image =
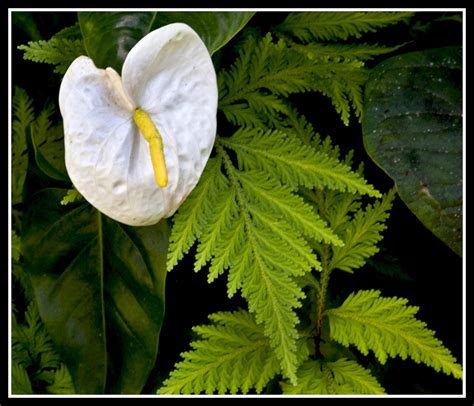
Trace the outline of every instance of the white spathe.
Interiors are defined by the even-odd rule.
[[[59,95],[59,103],[64,125],[65,141],[65,162],[68,173],[75,187],[89,203],[108,216],[125,224],[137,226],[155,224],[161,219],[172,215],[196,185],[209,158],[216,136],[217,88],[216,75],[208,50],[197,34],[187,24],[175,23],[160,28],[143,37],[130,51],[122,67],[122,79],[113,68],[97,69],[90,58],[83,56],[77,58],[68,69],[61,84]],[[139,107],[147,112],[162,136],[169,183],[161,189],[156,183],[148,143],[140,132],[133,119],[133,111]]]

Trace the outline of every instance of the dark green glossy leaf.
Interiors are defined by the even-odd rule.
[[[374,69],[366,86],[363,129],[365,146],[372,159],[395,181],[400,197],[427,228],[458,254],[462,255],[462,152],[463,148],[462,125],[462,50],[456,46],[409,53],[386,60]]]
[[[84,41],[85,48],[88,54],[99,68],[112,67],[119,72],[126,57],[131,48],[144,36],[153,30],[165,25],[176,22],[182,22],[191,26],[200,36],[212,54],[223,46],[240,31],[254,14],[254,12],[112,12],[79,12],[79,21]]]
[[[80,12],[78,17],[84,42],[84,46],[88,55],[94,62],[98,68],[112,67],[120,73],[122,65],[130,49],[145,35],[149,32],[156,13],[148,12]]]
[[[65,189],[43,189],[29,197],[29,203],[23,224],[22,246],[26,269],[31,278],[41,316],[69,369],[78,393],[140,393],[156,360],[159,336],[164,314],[164,288],[166,272],[166,253],[168,242],[168,227],[164,221],[155,226],[136,228],[125,226],[109,219],[85,202],[63,206],[59,203],[66,193]]]
[[[168,12],[166,13],[157,13],[156,20],[153,29],[157,28],[161,26],[177,22],[181,22],[186,24],[193,28],[199,35],[207,47],[211,55],[230,41],[248,22],[256,12]]]

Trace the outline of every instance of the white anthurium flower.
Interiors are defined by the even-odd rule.
[[[128,53],[122,69],[122,77],[112,68],[98,69],[89,57],[80,56],[71,64],[62,81],[59,94],[59,104],[64,123],[66,168],[75,187],[94,207],[115,220],[130,225],[151,225],[173,214],[196,185],[211,153],[216,133],[217,87],[215,71],[208,50],[197,34],[187,24],[175,23],[160,28],[143,37]]]

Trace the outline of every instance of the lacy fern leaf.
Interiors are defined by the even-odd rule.
[[[418,363],[423,363],[437,371],[442,371],[446,374],[451,374],[456,378],[462,378],[462,369],[448,349],[444,347],[441,341],[435,338],[433,331],[426,328],[426,323],[418,320],[414,317],[418,310],[416,306],[407,306],[407,299],[394,297],[388,298],[381,297],[381,291],[369,290],[351,294],[340,307],[327,310],[326,314],[329,320],[331,338],[345,346],[354,345],[364,354],[368,354],[369,350],[373,351],[376,357],[382,364],[386,362],[387,358],[399,356],[403,359],[409,357]]]
[[[60,363],[60,359],[54,348],[53,344],[47,332],[43,323],[40,318],[36,305],[32,303],[28,307],[25,317],[26,325],[19,324],[13,319],[12,337],[13,359],[26,367],[35,365],[40,368],[54,368],[58,367]]]
[[[204,226],[208,223],[208,219],[220,195],[219,191],[226,186],[227,182],[221,171],[221,167],[222,163],[220,158],[210,158],[198,184],[190,196],[181,206],[177,215],[173,217],[174,224],[170,238],[169,254],[167,264],[168,270],[171,270],[191,247],[197,238],[201,236]]]
[[[72,380],[72,378],[65,364],[61,364],[54,372],[52,379],[52,383],[46,387],[47,392],[53,394],[71,394],[75,393],[75,389]]]
[[[219,107],[229,121],[235,124],[252,126],[268,122],[268,116],[279,116],[279,113],[287,111],[287,103],[282,101],[279,97],[286,97],[290,94],[312,90],[312,84],[307,78],[311,77],[311,65],[307,64],[305,56],[287,49],[283,42],[274,44],[271,34],[267,35],[259,41],[253,37],[248,37],[241,49],[239,57],[230,69],[222,72],[218,75],[220,100]],[[252,116],[256,118],[248,119]]]
[[[76,190],[78,189],[72,188],[74,189],[69,189],[66,194],[62,199],[60,202],[61,205],[67,205],[81,199],[82,197],[82,195]]]
[[[26,129],[35,119],[33,106],[33,102],[24,90],[16,87],[12,102],[12,114],[13,118],[12,123],[12,204],[22,203],[22,195],[23,187],[26,175],[27,165],[27,156]]]
[[[249,37],[241,48],[239,57],[230,69],[218,74],[220,99],[219,108],[230,122],[237,125],[258,127],[267,126],[274,127],[275,123],[289,115],[291,108],[286,97],[291,94],[311,91],[320,92],[329,97],[345,124],[348,125],[351,107],[353,107],[357,117],[362,117],[362,88],[368,77],[368,73],[364,68],[363,58],[344,58],[344,54],[352,54],[346,49],[341,49],[342,56],[335,56],[320,54],[307,50],[292,42],[279,41],[274,43],[271,35],[267,34],[263,39]],[[363,47],[366,55],[377,52],[375,48],[369,50]]]
[[[33,393],[32,387],[46,386],[46,390],[50,393],[75,393],[75,389],[72,383],[72,379],[66,366],[55,349],[54,345],[40,317],[36,304],[33,301],[28,307],[24,315],[25,321],[23,324],[18,323],[15,316],[12,317],[12,357],[13,365],[18,364],[15,371],[12,367],[12,385],[14,393]]]
[[[243,311],[215,313],[209,316],[213,324],[194,327],[194,331],[199,335],[200,339],[192,342],[192,351],[181,354],[184,360],[178,363],[175,369],[159,390],[158,394],[198,394],[204,392],[208,394],[219,393],[246,393],[253,388],[260,393],[270,379],[280,371],[279,363],[271,348],[269,340],[264,334],[261,326],[257,324],[249,313]]]
[[[311,60],[315,60],[323,58],[329,58],[330,60],[343,61],[349,61],[353,60],[362,61],[368,61],[373,59],[378,56],[393,52],[401,48],[403,45],[387,47],[376,44],[357,43],[357,44],[322,43],[314,42],[306,44],[302,44],[293,41],[288,42],[293,50],[303,53]]]
[[[46,63],[56,65],[54,72],[59,73],[65,73],[70,64],[79,56],[86,54],[82,40],[77,39],[59,38],[54,37],[49,40],[30,41],[27,45],[22,45],[18,46],[18,49],[24,51],[24,59],[33,61],[34,62]]]
[[[372,205],[367,205],[364,209],[352,204],[355,200],[348,198],[343,198],[337,210],[330,210],[333,217],[330,222],[331,226],[342,235],[344,246],[338,247],[332,247],[333,254],[330,262],[328,266],[330,270],[337,268],[348,272],[361,267],[365,264],[366,260],[379,251],[377,244],[382,238],[382,231],[386,229],[385,221],[389,216],[389,212],[396,192],[394,188],[381,200],[377,201]],[[343,215],[351,210],[357,208],[352,218],[347,217]]]
[[[365,33],[370,32],[374,32],[378,29],[404,21],[405,22],[414,14],[409,12],[307,12],[303,13],[297,12],[289,14],[283,23],[278,26],[278,29],[288,35],[291,35],[303,42],[309,42],[313,40],[321,40],[325,41],[342,39],[345,40],[351,37],[359,38]]]
[[[297,366],[296,347],[298,319],[295,312],[304,294],[293,278],[321,267],[306,239],[341,245],[340,239],[302,198],[295,193],[303,185],[310,187],[330,185],[335,188],[373,195],[379,194],[359,176],[338,161],[303,144],[295,138],[286,137],[278,131],[264,133],[254,129],[247,131],[238,131],[233,137],[217,139],[217,156],[211,160],[202,177],[198,186],[175,215],[167,268],[172,268],[193,243],[198,240],[195,267],[196,272],[210,262],[208,278],[210,282],[228,269],[228,295],[232,296],[240,289],[258,323],[263,323],[265,332],[281,363],[283,372],[294,381]],[[234,165],[225,147],[237,153],[238,168]],[[264,150],[262,158],[258,158],[257,149]],[[312,173],[320,168],[319,175]]]
[[[24,366],[18,362],[14,361],[11,368],[11,378],[12,390],[11,388],[13,394],[34,394],[31,382],[27,372]]]
[[[379,193],[360,176],[352,171],[348,166],[322,152],[289,137],[284,133],[277,131],[264,132],[260,130],[245,129],[237,131],[230,139],[219,139],[222,144],[234,150],[237,154],[238,161],[241,168],[263,170],[273,174],[282,184],[287,185],[294,190],[299,186],[325,188],[364,194],[375,197],[381,197]]]
[[[385,394],[384,390],[370,372],[354,361],[341,358],[334,362],[329,362],[318,360],[308,360],[300,366],[297,373],[298,381],[298,385],[291,385],[284,382],[281,384],[284,394],[320,394],[327,395],[350,394]]]

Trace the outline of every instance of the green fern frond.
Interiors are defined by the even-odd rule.
[[[333,228],[340,233],[344,242],[344,246],[332,248],[333,255],[328,266],[330,270],[337,268],[348,272],[361,267],[365,264],[366,260],[378,252],[379,248],[377,244],[382,238],[382,231],[386,229],[385,221],[389,216],[389,211],[396,193],[395,189],[391,189],[381,200],[377,201],[372,205],[368,205],[363,209],[359,208],[359,204],[350,196],[343,197],[339,202],[336,209],[330,210],[329,216],[332,216],[330,223]],[[351,219],[346,214],[354,210],[356,212]],[[326,203],[329,208],[330,204]]]
[[[12,232],[11,241],[11,247],[12,251],[11,253],[13,261],[19,261],[21,253],[21,240],[17,233],[13,230]]]
[[[354,361],[341,358],[334,362],[328,362],[317,360],[309,360],[302,364],[298,370],[298,384],[293,386],[285,382],[280,383],[284,394],[320,394],[324,395],[363,394],[385,394],[384,390],[368,370],[364,368]]]
[[[350,167],[342,164],[338,160],[333,159],[309,146],[303,144],[295,138],[291,138],[279,131],[269,131],[265,132],[257,129],[243,129],[238,131],[231,137],[226,139],[222,138],[218,141],[225,146],[231,148],[236,152],[240,168],[262,170],[270,173],[282,183],[295,190],[300,186],[311,188],[316,187],[334,189],[380,197],[380,193],[374,190],[362,177],[351,171]]]
[[[381,291],[369,290],[351,294],[340,307],[327,310],[326,314],[329,320],[331,338],[344,346],[355,345],[365,356],[371,349],[379,361],[384,364],[388,357],[400,356],[403,360],[409,357],[418,363],[422,363],[446,374],[451,374],[456,378],[462,378],[463,373],[461,365],[457,364],[455,359],[450,352],[434,335],[435,333],[427,328],[425,323],[416,319],[415,315],[418,311],[418,307],[407,305],[407,299],[394,297],[388,298],[381,297]]]
[[[341,39],[345,40],[350,37],[360,38],[364,34],[370,32],[374,32],[378,29],[401,22],[407,22],[413,15],[413,13],[407,12],[295,12],[289,14],[287,18],[281,24],[277,26],[277,30],[298,39],[303,42],[309,42],[313,40],[318,40],[329,41]]]
[[[12,370],[13,387],[19,391],[13,393],[33,393],[32,388],[30,392],[22,392],[30,389],[32,383],[34,387],[45,387],[49,393],[75,393],[70,374],[55,348],[53,343],[40,317],[36,304],[31,301],[24,315],[24,323],[19,324],[14,314],[12,317],[12,365],[17,364],[24,368],[28,381],[23,375],[23,371],[19,370]]]
[[[306,203],[296,192],[301,184],[311,187],[328,185],[342,189],[373,195],[378,193],[359,176],[333,158],[319,153],[308,145],[277,131],[264,132],[254,129],[240,132],[229,138],[217,138],[216,152],[197,187],[175,215],[168,262],[170,270],[194,242],[198,241],[194,268],[197,272],[210,262],[208,277],[209,283],[228,270],[227,290],[230,298],[240,289],[258,323],[263,323],[265,333],[271,340],[271,345],[282,365],[283,373],[294,381],[297,364],[296,343],[298,336],[296,329],[298,321],[295,311],[304,295],[294,279],[314,269],[321,270],[321,265],[307,241],[323,241],[334,246],[341,245],[340,239],[315,212],[314,207]],[[225,148],[233,149],[237,157],[237,168],[233,163]],[[320,145],[330,152],[330,145],[326,142]]]
[[[221,160],[218,158],[210,158],[198,184],[191,194],[180,207],[178,214],[173,217],[173,228],[170,237],[169,251],[167,265],[167,269],[171,270],[191,247],[197,238],[201,236],[203,227],[207,222],[214,205],[217,200],[219,190],[225,185],[227,181],[223,176],[221,170]]]
[[[61,205],[66,205],[74,202],[82,198],[82,195],[76,190],[78,189],[72,188],[74,189],[69,189],[60,202]]]
[[[209,316],[212,324],[194,327],[193,330],[199,335],[200,339],[191,343],[193,350],[181,354],[184,360],[178,363],[170,376],[159,390],[157,394],[198,394],[204,392],[208,394],[219,393],[247,393],[253,387],[259,394],[270,379],[280,371],[279,363],[271,348],[269,340],[264,334],[261,326],[257,324],[249,313],[242,311],[217,313]]]
[[[206,262],[211,262],[209,277],[210,281],[228,269],[228,295],[233,295],[239,288],[248,302],[250,310],[256,314],[257,321],[264,324],[266,334],[272,338],[272,345],[283,365],[283,369],[289,377],[296,368],[296,344],[297,335],[295,327],[298,322],[294,309],[298,306],[303,293],[290,277],[321,267],[307,243],[301,236],[301,230],[307,234],[337,243],[338,239],[301,199],[288,188],[267,179],[269,175],[263,172],[249,173],[235,168],[221,146],[218,146],[218,156],[215,160],[212,177],[205,175],[198,186],[175,216],[175,228],[171,235],[181,236],[182,240],[172,240],[169,257],[169,265],[186,251],[195,240],[199,239],[195,269],[200,269]],[[224,175],[220,172],[221,161],[225,161],[227,179],[216,181]],[[208,205],[208,214],[201,214]]]
[[[17,361],[12,362],[11,374],[11,389],[13,394],[34,394],[32,387],[30,379],[26,370],[24,366]]]
[[[337,62],[328,60],[324,63],[321,63],[315,66],[314,71],[318,78],[314,82],[314,90],[319,92],[331,99],[332,104],[340,115],[344,124],[348,125],[351,112],[351,107],[353,108],[356,116],[361,121],[363,109],[363,87],[368,78],[368,71],[363,67],[363,63],[359,61],[351,61]]]
[[[52,342],[39,315],[36,305],[31,302],[25,314],[25,325],[21,325],[17,323],[13,323],[12,336],[12,358],[26,366],[36,365],[40,368],[49,367],[55,367],[59,365],[60,360],[55,350]]]
[[[356,362],[352,360],[344,359],[339,359],[334,362],[328,362],[327,365],[333,374],[335,383],[338,385],[347,385],[351,387],[351,393],[362,394],[385,394],[385,391],[371,373]]]
[[[54,37],[49,40],[30,41],[27,45],[22,45],[18,46],[18,49],[24,51],[23,58],[35,62],[46,63],[56,65],[54,72],[59,73],[65,73],[70,64],[78,57],[86,54],[82,40],[76,39],[74,40],[61,37]]]
[[[312,83],[307,79],[311,77],[311,66],[305,62],[307,58],[299,53],[289,50],[283,42],[274,44],[271,34],[267,35],[259,41],[255,38],[249,37],[242,47],[239,57],[228,71],[220,72],[218,76],[220,97],[219,108],[230,122],[240,125],[257,125],[268,120],[268,116],[277,116],[288,111],[288,103],[280,98],[286,97],[290,94],[308,91],[312,89]],[[252,114],[245,110],[251,110]]]
[[[233,228],[233,222],[238,215],[238,208],[235,202],[235,191],[229,188],[227,188],[220,192],[215,204],[213,212],[210,215],[207,222],[204,226],[202,235],[196,256],[196,259],[194,267],[195,271],[199,271],[211,258],[217,247],[219,245],[225,231]],[[212,281],[215,277],[210,277],[208,281]],[[232,252],[234,247],[229,247]],[[233,256],[232,254],[228,255]]]
[[[31,123],[34,119],[33,100],[29,98],[29,97],[24,89],[15,86],[15,91],[12,102],[13,113],[14,123],[12,124],[13,136],[14,138],[23,134],[25,130]]]
[[[49,104],[40,112],[33,123],[33,130],[35,134],[36,142],[38,147],[42,145],[48,138],[48,134],[51,128],[52,124],[51,118],[55,110],[55,105]]]
[[[12,204],[14,205],[22,202],[22,195],[23,187],[26,175],[27,165],[27,156],[26,129],[33,121],[35,117],[34,115],[33,102],[23,89],[16,87],[12,102],[12,190]]]
[[[387,54],[395,51],[404,46],[404,44],[388,47],[375,44],[358,43],[356,44],[322,43],[313,42],[305,44],[302,44],[290,41],[288,43],[291,48],[296,51],[304,54],[308,59],[313,60],[324,58],[329,58],[336,61],[368,61],[373,59],[378,56]]]
[[[74,25],[66,27],[54,34],[53,38],[60,39],[82,39],[82,34],[80,29],[80,25],[77,21]]]
[[[53,380],[52,384],[46,386],[46,392],[53,394],[74,394],[75,390],[74,385],[72,381],[72,378],[65,364],[60,364],[59,368],[54,371]]]
[[[362,112],[362,88],[368,76],[361,60],[338,57],[334,59],[327,55],[316,56],[301,51],[301,48],[281,41],[274,43],[271,35],[267,34],[263,39],[249,37],[242,47],[240,55],[230,69],[218,74],[220,98],[219,108],[230,122],[237,125],[260,127],[267,124],[274,128],[276,123],[290,114],[290,107],[287,98],[289,94],[313,91],[320,92],[330,98],[346,125],[348,125],[351,105],[359,119]]]
[[[330,230],[322,219],[317,216],[310,205],[306,204],[302,198],[295,194],[292,194],[292,189],[271,178],[267,178],[265,172],[255,171],[246,171],[244,172],[238,172],[238,180],[244,191],[252,200],[247,203],[249,212],[252,212],[252,207],[263,208],[269,211],[275,221],[284,219],[297,230],[301,230],[303,234],[314,239],[337,245],[342,245],[341,239]]]

